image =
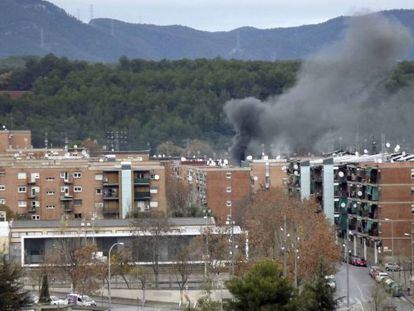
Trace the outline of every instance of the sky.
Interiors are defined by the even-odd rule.
[[[251,26],[263,29],[270,28],[294,26],[317,23],[342,15],[351,15],[366,12],[393,9],[414,9],[414,0],[408,0],[269,0],[48,0],[85,22],[89,22],[91,15],[91,6],[93,6],[93,18],[103,17],[116,19],[134,23],[142,23],[162,25],[170,25],[174,24],[192,27],[200,30],[213,31],[226,31],[245,26]]]

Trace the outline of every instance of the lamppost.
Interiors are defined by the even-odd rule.
[[[208,220],[211,213],[211,210],[209,209],[205,209],[204,211],[205,227],[204,231],[206,236],[205,237],[205,249],[204,268],[204,275],[206,279],[208,278],[208,274],[209,256],[209,236]]]
[[[122,242],[119,242],[115,243],[110,247],[108,255],[109,259],[108,257],[108,294],[109,310],[112,310],[111,297],[111,252],[114,247],[118,245],[122,246],[125,244]]]

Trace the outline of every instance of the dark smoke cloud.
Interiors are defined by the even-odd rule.
[[[412,42],[411,33],[398,22],[389,20],[379,14],[371,14],[352,18],[346,31],[338,42],[327,46],[304,62],[299,73],[296,85],[285,93],[277,97],[271,98],[263,102],[254,98],[228,101],[223,109],[236,132],[232,149],[233,160],[239,161],[249,152],[257,152],[257,146],[272,144],[274,151],[289,151],[304,152],[329,151],[335,141],[341,140],[343,145],[355,144],[355,136],[367,137],[378,136],[383,132],[389,139],[413,136],[414,122],[409,119],[414,117],[413,88],[408,86],[392,96],[384,90],[384,84],[400,59],[404,57]]]

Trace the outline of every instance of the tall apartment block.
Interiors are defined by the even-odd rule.
[[[137,210],[144,212],[156,209],[166,211],[164,167],[157,162],[131,160],[127,161],[78,158],[74,159],[58,157],[54,159],[47,158],[37,159],[17,159],[3,156],[0,160],[0,204],[5,204],[21,218],[40,219],[60,219],[63,214],[71,218],[124,218],[129,214]]]
[[[250,168],[222,166],[207,166],[206,162],[200,161],[182,161],[171,164],[171,169],[173,173],[191,186],[193,194],[193,199],[196,203],[209,209],[216,218],[219,223],[224,223],[230,214],[233,218],[236,214],[238,209],[251,195],[251,183]]]
[[[375,155],[361,157],[349,156],[308,161],[295,161],[289,164],[289,190],[291,194],[303,198],[312,198],[319,204],[326,215],[337,227],[339,237],[345,238],[348,224],[348,233],[349,247],[353,254],[367,259],[374,264],[384,258],[402,256],[414,259],[413,245],[414,201],[414,163],[410,159],[393,156]]]

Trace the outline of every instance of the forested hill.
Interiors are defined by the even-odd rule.
[[[54,146],[62,146],[66,135],[72,143],[89,137],[98,139],[99,144],[105,144],[105,131],[121,130],[128,132],[128,149],[154,147],[163,142],[170,141],[182,146],[192,139],[206,140],[217,150],[222,150],[229,146],[233,132],[223,116],[223,104],[231,98],[241,98],[252,96],[262,99],[281,93],[293,85],[300,63],[288,61],[271,62],[227,60],[217,59],[212,60],[146,61],[121,58],[116,65],[93,64],[81,61],[73,61],[49,55],[40,59],[29,59],[24,67],[9,68],[3,63],[0,72],[0,90],[30,90],[32,94],[16,100],[0,95],[0,124],[12,129],[32,129],[34,146],[43,146],[45,132],[47,131],[49,140]],[[414,80],[414,63],[403,61],[384,86],[390,93]],[[18,60],[12,58],[12,64],[20,64]]]
[[[205,139],[218,149],[227,146],[233,134],[224,119],[222,109],[225,102],[230,99],[254,96],[262,99],[281,92],[293,84],[299,64],[295,62],[257,62],[229,61],[217,59],[213,60],[147,61],[122,59],[115,65],[94,64],[78,61],[73,61],[49,55],[41,59],[30,59],[23,69],[0,69],[0,89],[19,90],[32,90],[34,94],[14,101],[0,95],[0,124],[15,129],[31,129],[35,146],[43,146],[45,131],[52,145],[62,145],[66,135],[72,142],[90,137],[98,139],[99,144],[105,144],[105,132],[115,130],[128,131],[128,148],[146,148],[148,144],[152,147],[169,140],[181,145],[190,139]]]
[[[232,31],[212,32],[201,31],[182,26],[162,26],[143,24],[133,24],[107,19],[96,19],[87,24],[81,22],[53,4],[42,0],[0,0],[0,57],[30,55],[45,55],[50,53],[75,59],[95,61],[115,62],[123,55],[133,58],[154,60],[187,58],[191,59],[220,57],[226,59],[261,60],[292,60],[305,58],[319,49],[324,45],[338,38],[348,23],[349,17],[338,17],[319,24],[288,28],[260,29],[249,27],[243,27]],[[383,14],[400,21],[414,33],[414,10],[392,10],[383,12]],[[414,59],[414,50],[411,51],[407,58]]]

